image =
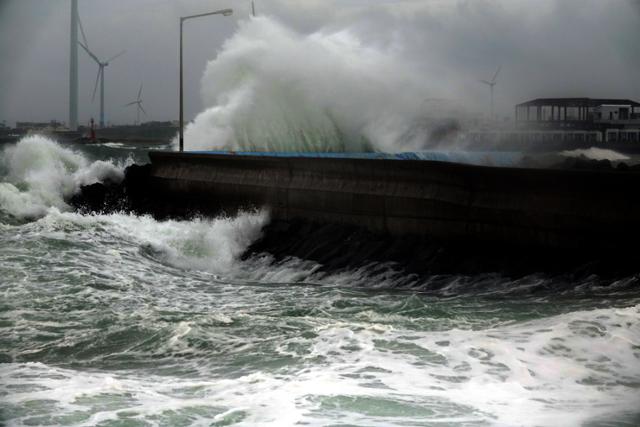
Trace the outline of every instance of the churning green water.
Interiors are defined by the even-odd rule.
[[[478,277],[434,277],[439,292],[430,292],[429,281],[404,290],[391,290],[390,276],[357,271],[333,275],[321,274],[313,263],[293,259],[275,264],[267,254],[242,261],[240,256],[268,220],[268,212],[247,212],[236,217],[163,222],[124,214],[82,215],[70,211],[63,201],[83,183],[118,176],[131,152],[129,147],[64,148],[41,138],[33,138],[3,151],[0,195],[0,425],[137,426],[640,426],[640,290],[636,275],[613,282],[591,277],[584,279],[535,275],[515,280],[489,275]],[[144,151],[136,150],[133,158],[144,159]]]

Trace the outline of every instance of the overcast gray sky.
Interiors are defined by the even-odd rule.
[[[481,109],[488,101],[488,91],[477,79],[489,79],[500,63],[503,68],[496,91],[497,106],[502,115],[512,115],[513,104],[535,97],[562,96],[618,97],[640,99],[640,0],[256,0],[257,13],[269,15],[301,34],[349,30],[365,45],[393,51],[397,60],[406,62],[430,87],[440,87],[445,95],[472,108]],[[208,61],[216,57],[224,42],[236,32],[239,20],[248,19],[251,0],[79,0],[79,9],[89,44],[98,56],[109,57],[126,48],[126,54],[116,59],[106,70],[107,120],[116,123],[128,123],[135,119],[135,108],[125,109],[123,105],[134,100],[140,83],[144,83],[144,104],[151,120],[172,120],[177,118],[177,48],[179,16],[230,7],[236,11],[231,19],[219,16],[188,22],[185,34],[186,116],[192,118],[203,109],[200,82]],[[0,0],[0,119],[12,124],[17,120],[67,120],[70,0]],[[98,66],[80,50],[80,121],[85,124],[91,116],[98,117],[98,99],[90,101]]]

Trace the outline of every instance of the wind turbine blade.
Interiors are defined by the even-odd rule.
[[[78,42],[79,44],[87,53],[92,58],[99,64],[100,64],[100,62],[98,58],[88,49],[88,47],[83,44],[79,42]]]
[[[79,25],[79,26],[84,43],[85,46],[88,46],[88,44],[81,20],[79,15],[79,13],[77,17]]]
[[[92,103],[95,99],[95,97],[101,73],[103,69],[100,65],[98,71],[98,72],[96,80],[92,97]]]
[[[147,115],[147,114],[143,107],[142,108],[142,104],[140,102],[138,105],[141,110],[144,114],[146,117]]]
[[[493,83],[485,80],[479,80],[479,82],[486,84],[490,86],[493,86]]]
[[[492,83],[495,83],[498,76],[501,70],[501,65],[500,65],[497,70],[494,76],[493,75]]]
[[[108,63],[112,61],[116,58],[122,55],[127,51],[125,50],[122,51],[116,55],[112,57],[106,61]]]
[[[143,88],[143,84],[141,83],[137,97],[137,100],[140,101],[141,97],[142,90]]]
[[[137,102],[139,101],[134,101],[132,102],[131,102],[127,104],[124,105],[124,107],[125,107],[139,103]]]

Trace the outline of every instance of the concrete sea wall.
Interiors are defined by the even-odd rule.
[[[151,152],[151,191],[171,203],[196,205],[210,211],[233,211],[239,208],[267,206],[275,220],[303,219],[323,223],[351,224],[396,236],[415,235],[459,242],[474,241],[525,247],[569,248],[599,251],[632,249],[640,234],[638,223],[640,216],[640,173],[633,171],[595,171],[500,168],[427,161],[373,159],[247,156],[243,155]]]

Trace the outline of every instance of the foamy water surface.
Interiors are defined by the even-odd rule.
[[[270,217],[266,211],[245,212],[235,217],[162,222],[126,214],[82,215],[72,212],[64,200],[82,184],[120,177],[131,150],[109,146],[111,157],[97,162],[89,151],[36,138],[4,151],[0,194],[0,425],[142,426],[441,426],[637,426],[640,422],[640,294],[635,276],[608,282],[597,277],[580,278],[535,275],[515,280],[494,275],[434,277],[403,290],[391,290],[394,274],[369,274],[367,269],[325,275],[315,263],[294,259],[275,263],[267,253],[242,261],[242,253],[258,236]],[[430,292],[430,280],[438,283],[438,292]]]

